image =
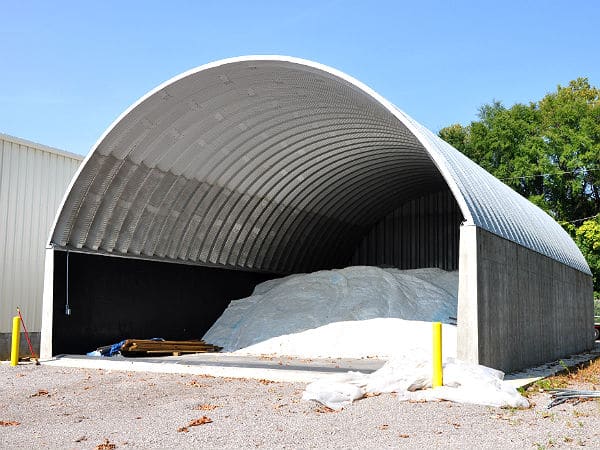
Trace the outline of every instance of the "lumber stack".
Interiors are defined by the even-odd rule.
[[[223,348],[209,344],[201,340],[193,341],[167,341],[149,340],[127,339],[121,348],[121,354],[125,356],[164,355],[171,355],[178,356],[182,354],[215,352],[218,352]]]

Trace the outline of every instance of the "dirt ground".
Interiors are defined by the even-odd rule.
[[[417,448],[548,448],[577,447],[600,448],[600,400],[571,404],[565,404],[546,410],[551,398],[536,386],[528,393],[534,406],[526,410],[504,409],[447,402],[409,403],[398,401],[392,393],[360,400],[339,412],[332,412],[317,404],[300,400],[304,384],[167,374],[155,374],[27,365],[15,367],[0,364],[0,448],[72,448],[76,449],[149,448],[382,448],[396,447]],[[566,381],[544,381],[574,388],[598,388],[598,382],[593,376],[588,378],[566,377]]]

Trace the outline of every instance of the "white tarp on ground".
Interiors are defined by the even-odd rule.
[[[297,333],[318,328],[329,335],[319,340],[322,346],[331,336],[331,332],[339,333],[339,340],[352,337],[349,332],[361,332],[363,340],[370,341],[369,356],[390,356],[388,351],[382,353],[377,350],[382,345],[390,345],[370,336],[369,330],[351,330],[343,329],[354,325],[334,326],[336,322],[360,321],[379,318],[396,318],[408,321],[430,321],[452,322],[451,318],[456,318],[458,282],[458,273],[435,269],[397,270],[363,266],[356,266],[343,269],[295,275],[268,281],[257,286],[250,297],[232,301],[228,307],[203,338],[206,342],[223,347],[225,351],[233,351],[241,349],[252,354],[273,353],[310,357],[325,356],[334,356],[358,357],[367,356],[363,350],[353,354],[354,343],[331,346],[332,353],[327,355],[324,349],[315,354],[315,349],[307,345],[311,338]],[[292,353],[287,353],[294,345],[282,346],[287,337],[258,348],[253,345],[280,336],[295,334],[295,338],[306,340],[301,349],[298,345]],[[400,339],[409,332],[400,330],[400,336],[377,333],[383,341]],[[401,327],[410,327],[410,323],[397,323]],[[331,323],[334,329],[323,327]]]
[[[303,399],[317,401],[333,409],[340,409],[369,394],[397,392],[399,400],[423,401],[444,400],[500,407],[514,407],[525,408],[529,406],[528,402],[514,387],[503,381],[504,373],[484,366],[470,364],[451,358],[446,358],[443,365],[444,386],[431,389],[432,371],[432,361],[426,358],[393,357],[382,368],[371,374],[364,374],[357,372],[330,375],[308,385],[303,395]]]

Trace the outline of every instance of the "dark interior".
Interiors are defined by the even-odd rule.
[[[128,338],[146,338],[159,337],[169,340],[200,339],[222,313],[230,301],[250,295],[255,285],[276,276],[270,274],[170,263],[69,252],[69,302],[71,314],[65,314],[66,296],[66,275],[67,253],[63,251],[55,251],[54,275],[53,354],[81,354],[94,350],[98,347],[112,344]]]

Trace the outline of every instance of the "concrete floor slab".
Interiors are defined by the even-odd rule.
[[[136,371],[163,373],[174,373],[204,375],[220,377],[263,379],[281,382],[311,382],[329,374],[356,371],[364,373],[372,373],[384,365],[384,360],[367,358],[363,359],[333,358],[317,359],[271,356],[245,356],[222,353],[207,353],[178,356],[126,358],[120,355],[112,357],[94,357],[83,355],[60,355],[40,363],[47,365],[68,367],[91,368],[109,370]],[[596,342],[595,348],[590,351],[532,368],[506,375],[505,379],[515,388],[527,386],[537,381],[583,363],[600,358],[600,342]]]
[[[343,373],[349,371],[359,371],[365,373],[371,373],[383,366],[386,361],[375,359],[354,359],[338,358],[316,359],[286,357],[254,356],[244,356],[219,353],[207,353],[180,356],[144,357],[126,358],[120,355],[112,357],[96,357],[81,355],[60,355],[40,363],[47,365],[67,367],[93,368],[108,370],[139,371],[163,373],[176,373],[238,378],[267,379],[272,381],[289,382],[312,382],[326,375],[334,373]]]

